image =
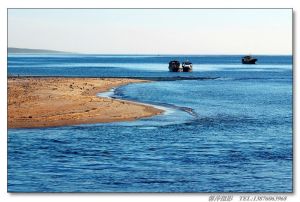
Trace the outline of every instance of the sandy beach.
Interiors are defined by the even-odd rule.
[[[48,77],[26,77],[22,78],[8,78],[8,128],[24,128],[45,127],[97,123],[135,120],[135,119],[156,115],[162,113],[162,110],[136,103],[125,101],[99,97],[96,96],[97,93],[106,91],[114,87],[131,83],[144,82],[149,82],[145,80],[110,78],[70,78]]]

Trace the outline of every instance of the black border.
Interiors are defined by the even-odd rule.
[[[291,10],[292,12],[292,68],[292,147],[293,145],[292,152],[292,191],[290,192],[16,192],[8,191],[8,135],[8,119],[7,122],[7,183],[6,181],[7,193],[14,195],[24,195],[28,196],[28,194],[40,195],[53,194],[59,194],[63,195],[76,194],[108,195],[117,194],[119,195],[124,194],[129,195],[133,194],[137,195],[152,194],[168,195],[185,194],[193,195],[204,194],[208,196],[213,195],[219,195],[221,194],[233,196],[233,195],[250,194],[258,196],[264,194],[276,194],[275,197],[279,194],[290,195],[295,195],[295,175],[294,168],[296,159],[294,154],[295,150],[295,129],[294,124],[295,118],[294,114],[296,99],[294,95],[295,86],[295,81],[294,77],[296,73],[294,67],[295,63],[294,59],[295,49],[294,41],[295,42],[295,14],[294,9],[290,7],[284,8],[257,8],[253,7],[249,8],[157,8],[153,7],[147,8],[114,8],[112,7],[102,8],[52,8],[9,8],[8,6],[6,16],[7,14],[7,25],[6,29],[7,35],[7,46],[6,50],[7,62],[6,60],[8,70],[8,25],[9,27],[8,18],[8,10],[25,10],[29,9],[46,10],[54,9],[59,10],[92,10],[105,10],[109,9],[120,10],[186,10],[190,9],[195,10],[247,10],[251,9],[256,10]],[[7,117],[8,115],[8,90],[7,92]],[[6,82],[8,88],[8,71],[7,73]]]

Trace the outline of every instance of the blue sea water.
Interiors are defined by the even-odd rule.
[[[28,129],[8,129],[8,192],[15,192],[289,192],[293,192],[292,167],[293,162],[292,105],[292,56],[258,56],[258,63],[254,65],[244,65],[240,63],[241,56],[203,56],[190,55],[183,56],[121,55],[8,55],[8,73],[14,75],[53,76],[130,77],[150,77],[159,80],[155,82],[132,84],[120,87],[109,93],[113,97],[156,105],[165,109],[164,114],[129,122],[105,123],[60,127]],[[194,71],[190,73],[173,73],[167,71],[168,62],[173,59],[190,60],[194,65]],[[179,81],[177,77],[192,78]],[[99,94],[105,97],[109,94]]]

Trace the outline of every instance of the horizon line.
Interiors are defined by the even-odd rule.
[[[151,55],[156,56],[179,55],[194,55],[211,56],[215,55],[224,56],[232,56],[237,55],[235,56],[245,55],[249,55],[266,56],[270,55],[275,56],[293,56],[293,53],[289,54],[282,53],[280,54],[260,53],[207,53],[203,54],[199,53],[90,53],[76,52],[60,50],[49,49],[37,48],[25,48],[11,47],[7,47],[7,49],[11,48],[18,49],[30,50],[37,51],[50,51],[54,53],[29,53],[31,52],[25,53],[9,53],[7,50],[7,54],[73,54],[92,55]]]

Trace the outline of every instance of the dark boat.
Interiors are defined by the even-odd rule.
[[[169,71],[172,72],[182,72],[182,67],[181,69],[180,62],[179,61],[173,60],[174,61],[170,61],[169,64]]]
[[[242,64],[255,64],[257,60],[257,59],[250,56],[246,56],[242,58]]]
[[[191,72],[192,70],[192,63],[188,61],[186,61],[182,63],[182,66],[183,72]]]

